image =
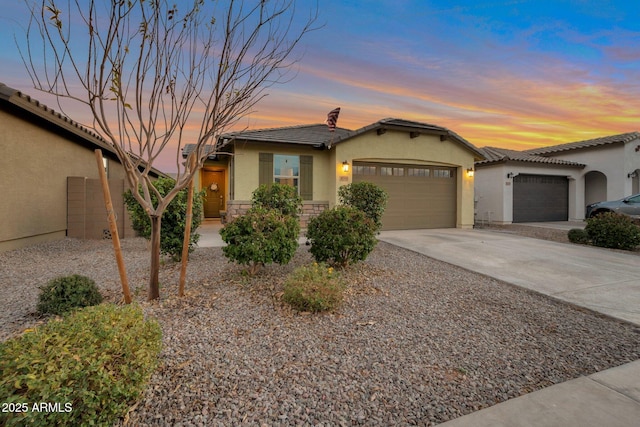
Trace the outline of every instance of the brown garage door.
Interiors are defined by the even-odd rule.
[[[568,218],[568,181],[566,176],[556,176],[519,174],[513,178],[513,222],[533,222],[556,221],[566,221]]]
[[[353,173],[353,182],[359,182],[368,181],[380,186],[388,192],[389,198],[386,210],[382,220],[383,230],[404,229],[437,228],[456,228],[456,169],[444,167],[354,162]]]

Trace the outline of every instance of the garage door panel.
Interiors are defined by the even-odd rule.
[[[521,174],[515,177],[513,183],[513,222],[533,222],[556,221],[564,221],[568,220],[568,181],[566,176],[554,176]]]
[[[410,165],[396,165],[364,163],[354,162],[354,169],[353,182],[361,182],[366,181],[374,183],[387,191],[389,195],[387,206],[382,221],[384,230],[422,228],[451,228],[456,226],[456,181],[454,168],[441,168]],[[376,175],[361,175],[357,173],[359,165],[375,165]],[[444,175],[450,177],[434,177],[432,170],[444,170]],[[398,175],[381,175],[382,168],[387,168],[384,173],[389,173],[392,167],[394,173],[398,172]],[[372,169],[366,169],[367,173],[371,173]]]

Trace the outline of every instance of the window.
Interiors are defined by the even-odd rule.
[[[268,185],[275,182],[294,186],[303,200],[313,200],[313,156],[309,155],[284,155],[269,153],[259,153],[259,166],[258,164],[259,185],[265,184]]]
[[[451,178],[452,176],[451,170],[447,169],[435,169],[433,172],[433,176],[436,178]]]
[[[381,175],[386,176],[404,176],[404,168],[398,167],[382,167],[380,169],[381,171]]]
[[[353,174],[356,175],[366,175],[370,176],[372,175],[376,175],[376,167],[374,166],[370,166],[354,165],[353,168]]]
[[[423,168],[408,168],[407,171],[407,176],[424,177],[429,177],[429,169]]]
[[[274,172],[274,182],[292,186],[299,190],[300,168],[300,160],[299,156],[287,155],[276,155],[273,156]]]
[[[640,195],[633,197],[628,197],[630,198],[626,199],[628,203],[636,204],[640,204]]]

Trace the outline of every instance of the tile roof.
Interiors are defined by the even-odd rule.
[[[240,140],[258,142],[269,142],[308,145],[321,149],[331,143],[335,145],[356,136],[373,130],[384,129],[393,129],[428,134],[440,135],[444,138],[449,139],[462,145],[473,153],[477,160],[483,159],[482,153],[472,144],[454,132],[443,127],[431,124],[392,118],[386,118],[354,131],[338,127],[334,133],[330,132],[325,124],[315,124],[253,130],[229,133],[221,136],[221,141],[217,146],[218,150],[231,142]],[[187,156],[194,148],[193,143],[183,147],[183,157]]]
[[[182,157],[185,158],[193,151],[196,146],[196,144],[185,144],[185,145],[182,149]],[[213,144],[207,145],[205,147],[205,153],[210,153],[218,151],[220,148],[221,143],[218,143],[214,146]],[[216,156],[214,155],[210,155],[207,157],[211,160],[215,160]]]
[[[349,137],[353,132],[347,129],[336,127],[334,132],[330,132],[326,124],[312,124],[275,128],[271,128],[234,132],[222,135],[223,140],[243,140],[261,142],[275,142],[318,146],[331,141],[334,143]]]
[[[522,152],[537,155],[546,155],[566,151],[581,149],[617,143],[626,143],[634,140],[640,138],[640,132],[631,132],[622,134],[603,137],[587,140],[569,143],[526,150]]]
[[[524,151],[519,151],[493,147],[483,147],[478,150],[483,153],[486,160],[476,162],[477,166],[510,161],[533,163],[549,164],[576,167],[585,167],[586,165],[580,163],[549,157],[534,155]]]

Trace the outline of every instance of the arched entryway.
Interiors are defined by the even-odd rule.
[[[598,171],[589,171],[585,176],[585,203],[586,205],[597,202],[607,200],[607,179],[606,175]]]

